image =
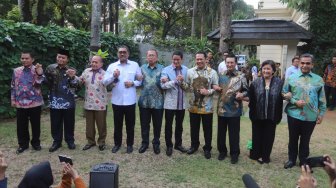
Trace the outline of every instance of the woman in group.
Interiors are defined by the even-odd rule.
[[[252,122],[252,149],[250,152],[250,159],[256,160],[260,163],[270,163],[270,156],[272,149],[275,136],[276,125],[281,122],[283,107],[282,87],[283,83],[281,78],[272,76],[276,70],[275,63],[271,60],[265,60],[261,65],[261,77],[259,77],[251,83],[249,91],[249,116]],[[286,98],[290,96],[290,94],[287,94]]]

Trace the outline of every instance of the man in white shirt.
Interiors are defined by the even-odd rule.
[[[114,141],[115,145],[112,149],[112,153],[116,153],[120,149],[122,142],[122,130],[124,116],[126,121],[127,143],[127,153],[133,153],[134,136],[135,116],[135,106],[137,98],[136,93],[136,86],[141,86],[141,81],[135,78],[142,78],[141,70],[137,62],[132,61],[128,60],[129,54],[129,50],[127,46],[120,46],[118,49],[118,56],[119,60],[117,62],[110,64],[106,72],[103,80],[103,84],[106,85],[111,84],[113,81],[114,85],[112,92],[112,96],[111,101],[113,110],[114,118]]]
[[[294,57],[292,60],[292,64],[286,71],[285,75],[285,79],[289,78],[289,76],[298,72],[299,70],[299,65],[300,61],[299,57]]]

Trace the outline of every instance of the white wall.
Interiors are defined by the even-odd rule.
[[[261,63],[266,60],[273,60],[274,62],[278,62],[282,63],[282,51],[283,49],[281,45],[260,45],[260,47],[259,49],[258,47],[258,52],[260,52],[259,56],[260,57],[260,61]],[[260,48],[260,51],[259,50]]]
[[[280,0],[261,0],[265,3],[263,3],[263,8],[261,9],[269,9],[280,8],[284,8],[288,7],[280,2],[278,1]]]

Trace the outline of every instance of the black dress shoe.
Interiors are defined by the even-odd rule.
[[[186,153],[187,152],[187,148],[186,150],[182,145],[178,145],[180,146],[175,146],[174,149],[179,151],[183,153]]]
[[[112,149],[112,153],[117,153],[119,151],[120,147],[121,146],[115,145]]]
[[[294,167],[296,164],[292,161],[288,160],[290,161],[287,161],[284,165],[285,170],[286,169]]]
[[[188,151],[187,152],[188,155],[190,155],[196,152],[197,150],[199,150],[194,147],[190,147]]]
[[[218,160],[222,161],[223,160],[227,157],[227,154],[223,152],[218,155]]]
[[[171,156],[173,152],[173,148],[172,147],[168,147],[166,151],[166,155],[169,156]]]
[[[36,145],[32,146],[34,150],[39,151],[42,149],[40,145]]]
[[[159,154],[160,152],[160,146],[158,145],[153,145],[153,149],[155,154]]]
[[[19,154],[23,152],[30,147],[20,147],[16,150],[16,154]]]
[[[127,146],[127,153],[129,154],[133,152],[133,146]]]
[[[94,144],[87,144],[81,149],[83,150],[87,150],[96,145]]]
[[[139,153],[144,153],[148,148],[148,146],[144,145],[142,145],[139,150]]]
[[[68,143],[68,149],[72,150],[76,149],[76,145],[73,143]]]
[[[238,156],[234,155],[232,156],[231,157],[231,162],[230,160],[231,164],[236,164],[238,161]]]
[[[204,155],[206,159],[210,159],[211,157],[211,152],[207,150],[205,150],[204,153]]]
[[[53,152],[60,148],[61,146],[61,144],[55,143],[54,142],[50,148],[49,147],[49,152]]]
[[[103,145],[99,145],[99,147],[98,147],[100,151],[104,151],[106,149],[106,145],[104,143]]]

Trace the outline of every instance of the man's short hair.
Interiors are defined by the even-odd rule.
[[[129,55],[130,52],[129,47],[126,45],[122,45],[118,46],[117,50],[118,48],[118,52],[120,48],[125,48],[127,51]]]
[[[335,57],[336,59],[336,53],[333,53],[332,57],[334,58]]]
[[[207,54],[203,51],[200,51],[196,52],[196,56],[198,54],[203,54],[205,59],[206,57],[207,59]]]
[[[34,53],[30,50],[25,49],[21,51],[21,54],[29,54],[31,58],[35,59],[34,58]]]
[[[155,49],[149,49],[148,51],[147,49],[146,55],[148,52],[149,51],[154,51],[158,57],[158,51]]]
[[[182,57],[180,58],[183,59],[183,53],[180,51],[174,51],[172,55],[172,57],[175,55]]]
[[[300,57],[300,59],[303,58],[311,58],[312,62],[314,61],[314,56],[312,54],[306,53],[304,55],[303,53]]]
[[[293,58],[292,59],[292,63],[296,60],[300,60],[300,58],[299,57],[295,57]]]
[[[234,58],[236,63],[237,63],[237,56],[236,58],[235,54],[231,53],[230,52],[226,58],[225,57],[225,62],[227,58]],[[225,52],[224,51],[224,53],[225,53]]]

